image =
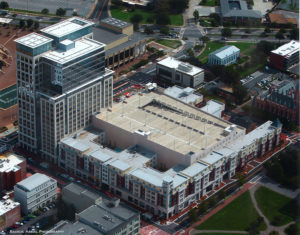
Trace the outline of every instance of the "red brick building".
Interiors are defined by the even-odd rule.
[[[270,91],[270,92],[267,96],[261,97],[257,97],[254,102],[254,106],[263,111],[273,114],[279,118],[283,118],[294,123],[299,126],[300,125],[299,116],[299,84],[296,86],[294,86],[293,82],[288,82],[278,88]]]
[[[26,178],[26,160],[22,157],[18,155],[9,152],[3,155],[0,155],[0,189],[1,191],[6,190],[12,190],[15,184]]]
[[[5,200],[1,200],[0,203],[0,231],[2,231],[16,223],[16,222],[21,220],[21,210],[20,203],[12,201],[11,199],[7,199]]]
[[[271,66],[275,68],[280,70],[285,71],[290,67],[295,64],[299,63],[299,54],[300,46],[299,42],[295,41],[291,41],[291,42],[285,44],[281,46],[275,50],[271,51],[270,56],[270,62]]]

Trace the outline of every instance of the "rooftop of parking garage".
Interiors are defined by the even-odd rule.
[[[212,145],[216,144],[225,137],[224,132],[227,127],[231,126],[231,123],[215,117],[196,108],[174,99],[168,96],[154,92],[145,92],[141,94],[133,96],[122,103],[115,104],[112,109],[102,112],[95,117],[99,119],[130,132],[145,136],[148,140],[185,155],[198,153]],[[237,132],[244,131],[242,127],[237,127]]]

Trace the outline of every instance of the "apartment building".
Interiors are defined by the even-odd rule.
[[[156,73],[158,80],[171,84],[178,85],[184,87],[189,87],[193,88],[196,87],[201,84],[204,80],[204,70],[202,69],[187,63],[182,62],[176,59],[171,57],[168,57],[158,62],[156,68]]]
[[[127,201],[132,204],[163,218],[167,218],[181,211],[210,192],[222,182],[231,178],[235,175],[236,170],[241,170],[249,160],[264,154],[279,144],[279,137],[281,130],[281,123],[268,121],[250,133],[246,134],[244,129],[165,95],[151,92],[132,97],[124,103],[116,104],[113,110],[102,111],[99,115],[93,116],[92,127],[77,132],[76,136],[70,136],[61,140],[60,147],[59,165],[69,172],[109,191],[114,195]]]
[[[92,40],[92,28],[94,23],[77,17],[73,17],[58,23],[42,29],[41,34],[33,33],[27,35],[16,40],[17,48],[17,71],[19,131],[19,143],[21,147],[36,153],[40,151],[43,157],[55,163],[58,153],[57,143],[66,135],[71,134],[89,124],[91,115],[99,112],[101,108],[112,107],[112,100],[113,72],[105,69],[105,54],[104,50],[105,44]]]
[[[26,214],[31,213],[51,202],[56,200],[57,196],[57,181],[43,174],[35,173],[35,174],[23,180],[15,185],[14,190],[14,199],[21,204],[22,213]]]

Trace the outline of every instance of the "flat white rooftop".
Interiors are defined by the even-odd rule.
[[[215,116],[219,118],[221,118],[221,114],[222,112],[225,108],[225,104],[222,103],[222,102],[214,100],[209,100],[205,106],[201,108],[201,110]]]
[[[231,45],[232,46],[226,45],[228,46],[225,46],[211,53],[210,55],[214,55],[219,58],[222,59],[223,59],[231,55],[240,51],[240,49],[235,46]]]
[[[4,155],[0,155],[0,172],[6,172],[19,169],[17,165],[25,161],[25,159],[19,156],[12,153],[8,153]]]
[[[200,68],[187,63],[185,63],[176,59],[172,57],[168,57],[158,62],[157,64],[160,65],[167,67],[171,69],[175,69],[181,72],[189,75],[194,76],[204,71],[204,70]]]
[[[1,200],[0,203],[0,216],[4,215],[11,210],[19,206],[21,204],[18,202],[16,202],[10,199],[5,199],[7,200]]]
[[[180,87],[175,85],[176,86],[170,87],[164,90],[164,94],[165,94],[181,101],[189,104],[190,103],[202,102],[203,98],[204,97],[200,94],[194,94],[194,89],[189,87],[185,88]]]
[[[296,41],[293,40],[288,43],[287,43],[272,51],[272,53],[277,54],[283,56],[289,56],[295,53],[300,50],[300,43],[297,41]]]
[[[47,37],[40,34],[35,33],[31,33],[15,40],[15,42],[31,48],[35,48],[47,43],[48,43],[54,40],[52,39]]]
[[[225,138],[224,133],[225,128],[231,126],[231,123],[213,116],[193,107],[162,94],[152,92],[139,95],[135,95],[126,100],[126,103],[121,103],[115,104],[111,110],[105,110],[96,116],[96,118],[132,133],[139,133],[143,135],[147,135],[147,140],[158,144],[167,148],[185,155],[192,152],[197,153],[201,152],[208,147]],[[237,132],[245,131],[242,128],[238,127]]]
[[[73,17],[68,19],[42,29],[41,28],[41,32],[51,35],[55,37],[61,37],[69,34],[81,29],[94,25],[94,23],[90,21],[77,17]]]
[[[25,189],[29,191],[30,191],[43,184],[51,180],[55,180],[51,178],[46,175],[38,173],[36,173],[31,176],[23,180],[16,184],[19,186],[20,186]]]
[[[75,47],[70,49],[66,51],[59,49],[57,49],[53,51],[46,52],[43,56],[43,57],[56,62],[60,64],[63,64],[94,51],[103,47],[105,45],[101,43],[93,40],[84,38],[85,39],[80,39],[75,41]]]

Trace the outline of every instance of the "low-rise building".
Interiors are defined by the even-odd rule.
[[[101,20],[99,25],[93,28],[93,39],[100,42],[105,44],[105,64],[108,69],[114,70],[136,59],[145,54],[146,50],[146,46],[145,48],[147,38],[144,34],[137,32],[133,32],[133,24],[110,17]]]
[[[187,63],[182,62],[172,57],[168,57],[158,62],[156,68],[156,74],[158,79],[166,82],[172,84],[178,85],[184,87],[189,87],[193,88],[199,86],[204,80],[204,70],[202,69]]]
[[[283,26],[289,26],[287,25],[291,24],[295,26],[297,26],[298,25],[297,20],[296,18],[287,18],[284,14],[276,13],[272,13],[274,12],[270,13],[269,13],[267,17],[268,17],[269,22],[274,25],[275,24],[277,24]]]
[[[62,192],[62,199],[65,203],[69,204],[73,204],[75,208],[77,213],[78,213],[93,205],[97,204],[100,201],[102,201],[103,194],[101,194],[90,188],[74,183],[71,183],[63,187]]]
[[[21,181],[15,185],[14,190],[14,196],[15,200],[21,204],[22,211],[24,214],[31,213],[42,207],[46,206],[49,203],[56,200],[57,196],[57,181],[43,174],[35,173],[35,174]]]
[[[209,100],[206,104],[206,105],[201,108],[201,110],[215,116],[216,117],[221,118],[225,109],[225,104],[219,101],[215,100]]]
[[[6,190],[12,190],[15,184],[16,184],[26,178],[26,160],[22,157],[13,153],[9,152],[6,153],[0,156],[0,189],[1,191]]]
[[[115,198],[110,201],[98,201],[97,204],[91,206],[76,215],[76,223],[71,223],[67,221],[61,221],[52,228],[45,234],[57,234],[58,231],[62,231],[67,234],[85,233],[91,235],[116,235],[114,234],[122,235],[120,234],[129,235],[135,235],[139,234],[140,223],[140,219],[139,212],[135,210],[120,202],[120,199]]]
[[[0,231],[2,231],[9,227],[13,225],[18,221],[20,221],[21,217],[21,210],[20,203],[14,201],[8,198],[8,196],[4,196],[3,198],[4,199],[0,201]]]
[[[271,51],[269,59],[270,59],[270,64],[275,68],[280,70],[285,71],[292,66],[298,63],[299,63],[299,57],[300,43],[296,41],[289,41],[291,42],[285,44],[281,46],[275,50]]]
[[[175,85],[172,87],[170,87],[164,90],[164,94],[165,94],[176,99],[188,104],[195,105],[200,104],[203,100],[203,95],[199,94],[200,93],[195,93],[195,90],[192,88],[188,87],[184,88]]]
[[[237,62],[238,57],[239,59],[240,49],[235,46],[233,46],[227,45],[209,54],[208,63],[210,65],[222,65],[226,66]]]
[[[247,2],[243,0],[233,0],[235,1],[229,0],[220,0],[220,15],[223,22],[223,23],[229,21],[235,24],[243,24],[249,22],[261,22],[263,16],[262,16],[261,12],[256,10],[248,9],[247,4]]]

